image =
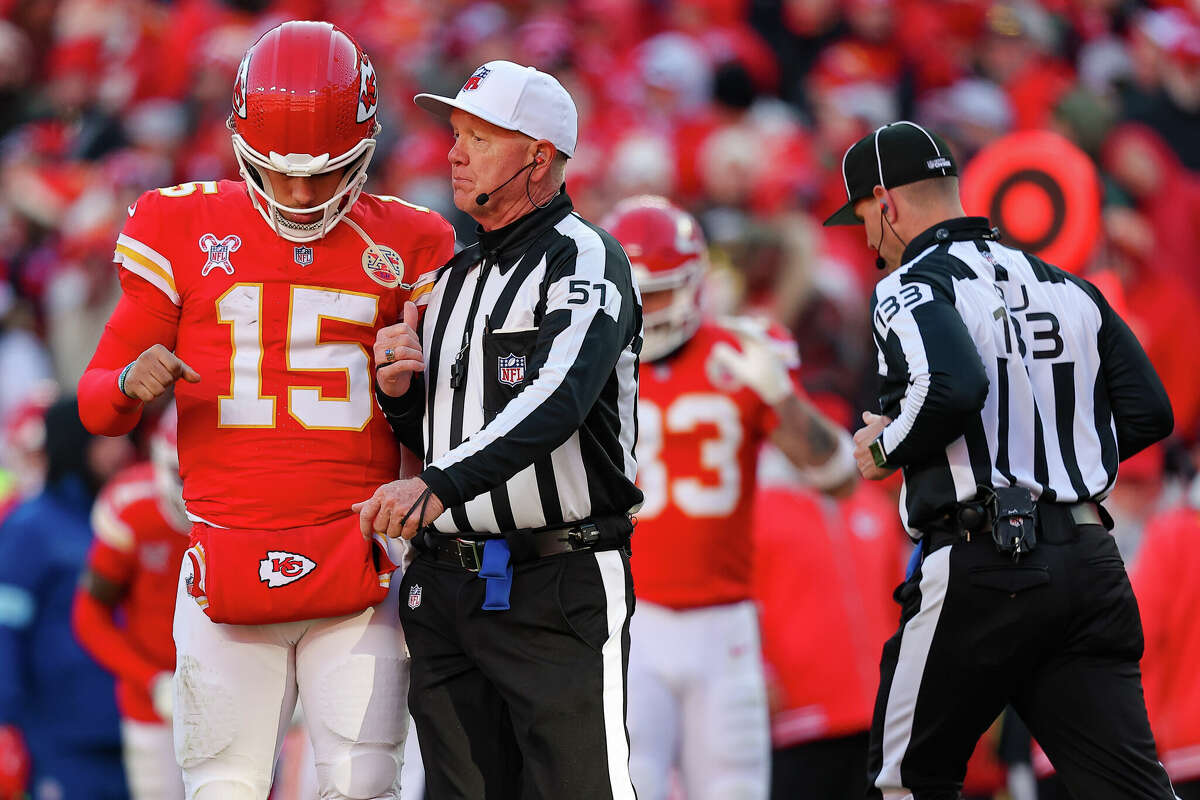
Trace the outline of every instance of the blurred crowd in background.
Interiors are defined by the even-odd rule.
[[[453,94],[476,65],[494,58],[515,58],[556,74],[574,95],[581,114],[579,152],[569,171],[568,189],[583,216],[598,219],[621,197],[639,193],[665,194],[700,217],[723,269],[709,300],[722,310],[748,304],[770,313],[798,334],[811,388],[838,394],[854,409],[870,405],[875,358],[862,311],[876,274],[858,230],[822,230],[814,224],[844,200],[839,158],[850,143],[884,122],[910,117],[943,133],[963,165],[983,146],[1011,131],[1048,127],[1065,135],[1092,157],[1104,176],[1103,229],[1085,272],[1110,271],[1126,294],[1126,311],[1171,390],[1181,441],[1194,440],[1200,415],[1200,377],[1180,329],[1200,306],[1200,13],[1194,6],[1103,0],[996,2],[989,0],[609,0],[427,3],[416,0],[266,1],[0,0],[0,301],[4,330],[0,362],[0,421],[5,419],[36,376],[73,386],[118,292],[111,263],[112,243],[128,206],[145,188],[238,176],[227,129],[232,77],[241,55],[259,34],[285,18],[327,18],[357,36],[378,70],[383,128],[368,187],[446,212],[468,243],[473,226],[449,204],[447,172],[448,129],[410,102],[415,90]]]
[[[799,342],[806,386],[852,430],[862,409],[874,408],[876,357],[867,322],[867,299],[878,273],[860,230],[818,225],[845,199],[839,160],[850,144],[879,125],[904,117],[931,126],[950,142],[961,165],[999,137],[1018,130],[1051,129],[1075,143],[1097,167],[1103,189],[1095,245],[1075,269],[1099,282],[1142,341],[1169,390],[1177,419],[1173,440],[1122,466],[1120,483],[1109,504],[1124,553],[1133,559],[1152,516],[1200,501],[1194,479],[1200,429],[1200,380],[1190,328],[1200,317],[1200,3],[1117,0],[512,0],[506,1],[322,0],[0,0],[0,424],[4,432],[0,503],[37,491],[40,410],[54,385],[71,394],[119,293],[111,253],[127,207],[146,188],[238,176],[226,124],[235,69],[246,48],[264,31],[288,18],[329,19],[352,34],[371,57],[379,77],[382,130],[367,189],[435,208],[453,221],[463,243],[474,240],[472,222],[450,205],[447,159],[449,130],[410,102],[417,90],[453,95],[478,64],[504,57],[556,74],[572,94],[580,111],[580,144],[568,170],[568,190],[583,216],[598,220],[617,200],[636,193],[664,194],[698,216],[712,245],[715,266],[706,300],[715,313],[753,309],[790,327]]]

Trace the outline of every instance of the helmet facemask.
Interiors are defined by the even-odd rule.
[[[704,272],[703,262],[699,259],[693,259],[668,272],[652,273],[635,263],[634,268],[644,303],[647,296],[662,292],[672,292],[671,302],[661,310],[643,310],[643,342],[641,357],[642,361],[651,362],[669,355],[685,343],[694,335],[700,324],[699,294]]]
[[[326,21],[287,21],[267,32],[244,54],[233,85],[233,112],[227,120],[240,173],[247,186],[252,203],[276,235],[294,242],[311,242],[322,238],[351,211],[363,190],[380,127],[376,114],[380,95],[373,65],[350,35]],[[331,197],[308,209],[284,205],[274,196],[270,173],[292,177],[311,178],[344,170]],[[316,215],[314,222],[298,224],[284,215]]]
[[[289,154],[285,156],[272,152],[265,156],[251,148],[236,130],[231,116],[230,123],[234,151],[239,165],[239,171],[249,190],[252,203],[275,233],[285,239],[301,244],[323,238],[352,208],[362,192],[367,179],[367,170],[376,145],[374,136],[360,140],[354,148],[331,160],[328,153],[313,157],[306,154]],[[345,172],[334,194],[325,202],[309,208],[298,208],[281,204],[274,197],[267,171],[277,172],[285,175],[310,177],[334,171],[344,166]],[[283,216],[282,212],[297,214],[321,213],[321,218],[310,223],[294,222]],[[380,126],[376,124],[372,133],[377,134]]]

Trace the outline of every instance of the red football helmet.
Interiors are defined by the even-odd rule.
[[[233,90],[233,112],[228,121],[241,174],[249,188],[254,205],[277,234],[294,242],[306,242],[321,238],[352,208],[366,181],[366,171],[376,146],[378,94],[375,72],[368,58],[348,34],[328,22],[289,21],[267,32],[246,53],[239,66]],[[344,168],[345,173],[332,199],[310,209],[282,206],[274,198],[265,171],[270,170],[293,176],[312,176]],[[297,214],[322,212],[321,219],[304,225],[282,217],[280,210]]]
[[[176,404],[172,401],[164,410],[151,434],[149,442],[150,459],[153,467],[154,481],[159,497],[159,504],[166,518],[179,532],[189,532],[191,525],[187,518],[182,495],[182,484],[179,472],[178,443],[178,425]]]
[[[619,202],[602,224],[622,245],[628,255],[643,298],[643,344],[641,356],[644,361],[653,361],[668,355],[690,339],[697,329],[701,321],[700,290],[708,266],[707,245],[699,224],[693,216],[661,197],[637,196]]]

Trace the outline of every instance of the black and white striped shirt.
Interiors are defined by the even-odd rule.
[[[901,515],[912,536],[958,503],[975,497],[978,486],[1025,486],[1045,501],[1066,503],[1105,498],[1116,480],[1118,463],[1170,433],[1174,421],[1165,390],[1137,339],[1091,283],[996,241],[985,218],[951,219],[927,230],[906,246],[901,267],[878,283],[871,301],[873,331],[878,351],[882,413],[894,419],[881,434],[888,465],[904,467]]]
[[[447,508],[433,526],[445,533],[498,533],[628,513],[643,501],[635,482],[636,401],[642,322],[641,302],[626,254],[609,234],[576,215],[564,190],[548,205],[503,228],[480,233],[480,243],[465,249],[428,279],[436,282],[418,303],[427,303],[420,329],[426,372],[398,402],[380,398],[402,442],[426,459],[422,478]]]

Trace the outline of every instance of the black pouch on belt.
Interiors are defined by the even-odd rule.
[[[1015,562],[1023,553],[1031,552],[1036,546],[1037,508],[1034,497],[1028,489],[1021,487],[998,487],[993,490],[992,503],[994,507],[992,530],[993,541],[998,551],[1012,556]]]

